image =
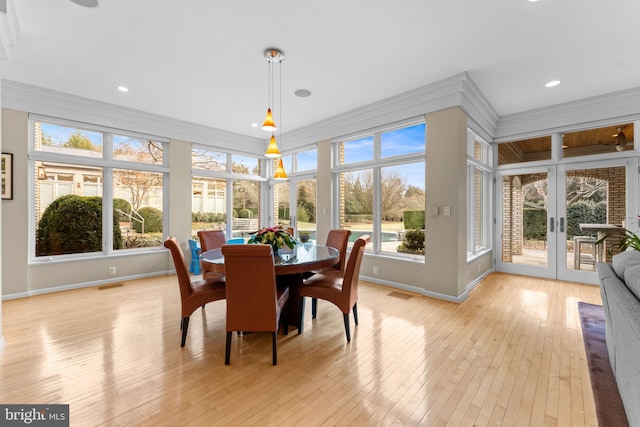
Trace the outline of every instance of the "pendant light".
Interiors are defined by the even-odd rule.
[[[263,130],[272,132],[269,144],[265,156],[269,158],[276,158],[281,156],[279,149],[278,150],[274,132],[278,129],[273,118],[273,93],[274,91],[273,64],[280,64],[279,75],[280,73],[280,105],[281,103],[282,92],[281,83],[281,64],[284,59],[282,52],[276,49],[267,49],[264,54],[264,56],[268,63],[269,69],[269,104],[264,122],[262,126]],[[280,111],[280,119],[281,121],[282,111]]]
[[[269,144],[265,153],[265,157],[270,158],[277,158],[281,157],[281,154],[277,146],[276,140],[274,135],[272,134]]]
[[[282,159],[281,156],[278,160],[277,165],[275,169],[274,179],[287,179],[288,177],[284,168]]]

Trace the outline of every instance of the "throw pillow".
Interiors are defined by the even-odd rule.
[[[620,279],[624,280],[625,272],[626,269],[634,265],[640,265],[640,252],[633,250],[628,250],[615,255],[612,258],[612,267],[616,274]]]
[[[640,265],[629,266],[625,271],[624,276],[624,280],[627,287],[639,300],[640,298]]]

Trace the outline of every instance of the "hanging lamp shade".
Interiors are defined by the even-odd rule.
[[[269,144],[265,153],[265,157],[270,158],[276,158],[281,157],[281,154],[277,146],[276,140],[274,135],[272,134]]]
[[[287,179],[288,177],[285,170],[283,165],[282,158],[278,158],[278,162],[275,170],[274,179]]]
[[[272,131],[272,132],[277,130],[277,128],[273,120],[273,116],[272,113],[271,108],[268,108],[266,115],[265,120],[262,126],[262,129],[266,131]]]

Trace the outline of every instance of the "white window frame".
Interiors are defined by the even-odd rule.
[[[493,241],[492,237],[493,221],[493,186],[492,149],[491,145],[468,128],[467,133],[467,246],[467,261],[470,261],[492,250]],[[476,172],[481,172],[483,176],[482,191],[480,192],[484,195],[481,206],[482,221],[480,222],[482,241],[476,242],[477,236],[475,210],[477,194],[475,178]],[[482,152],[481,159],[476,159],[474,154],[476,141],[482,145]]]
[[[112,207],[113,195],[113,169],[129,169],[163,174],[163,239],[169,226],[169,158],[168,139],[161,137],[68,120],[34,114],[29,114],[29,120],[28,139],[29,143],[28,152],[28,164],[29,180],[28,184],[29,208],[29,264],[48,263],[93,258],[101,258],[105,256],[128,256],[135,253],[146,253],[163,250],[163,246],[142,248],[113,250],[113,225]],[[38,161],[57,162],[66,164],[97,167],[102,168],[103,175],[102,186],[102,224],[103,248],[101,252],[81,253],[36,257],[35,249],[37,229],[35,207],[36,183],[35,164]],[[76,155],[67,155],[53,152],[35,151],[35,122],[69,127],[103,133],[103,144],[102,157],[88,157]],[[163,163],[159,165],[132,162],[113,159],[112,144],[112,135],[127,136],[136,138],[152,140],[163,144]]]
[[[380,199],[381,185],[381,172],[384,167],[415,163],[421,163],[425,165],[425,177],[426,175],[426,123],[423,116],[402,121],[338,138],[332,140],[332,188],[334,196],[332,214],[332,221],[333,227],[340,227],[340,181],[339,177],[341,173],[371,169],[373,177],[373,227],[372,238],[373,244],[370,251],[367,247],[367,252],[377,255],[397,259],[410,260],[424,263],[425,256],[411,255],[381,251],[381,203]],[[425,148],[424,152],[385,157],[381,157],[381,135],[386,132],[414,126],[425,123]],[[372,135],[374,136],[373,147],[373,159],[364,161],[344,164],[339,164],[340,144]]]

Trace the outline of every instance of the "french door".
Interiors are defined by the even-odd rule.
[[[595,260],[607,260],[607,243],[602,247],[597,247],[592,244],[599,236],[585,229],[581,229],[580,224],[608,224],[625,225],[631,229],[638,230],[638,158],[630,158],[591,162],[568,163],[555,165],[504,170],[498,172],[496,178],[497,214],[496,270],[505,272],[587,283],[597,283]],[[581,236],[591,246],[578,243]]]

